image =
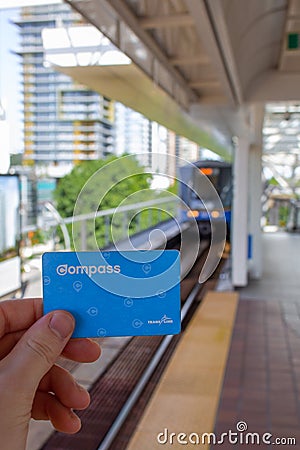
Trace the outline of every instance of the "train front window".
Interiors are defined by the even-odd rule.
[[[220,170],[219,168],[203,167],[204,168],[200,168],[199,171],[206,176],[213,185],[218,192],[219,190],[219,178]]]
[[[232,188],[231,169],[227,167],[221,167],[223,168],[215,167],[200,167],[198,170],[207,177],[216,190],[220,198],[224,208],[231,206],[232,194]],[[198,176],[194,181],[194,190],[191,191],[191,200],[199,200],[199,198],[195,191],[203,192],[204,196],[208,194],[205,185],[201,185],[201,181]]]
[[[198,169],[200,170],[199,171],[208,178],[218,193],[219,193],[220,175],[220,168],[203,167]],[[191,191],[191,198],[194,199],[199,199],[199,198],[195,191]],[[198,190],[199,188],[201,189],[199,184],[198,184]],[[198,179],[198,183],[199,183],[199,180]],[[201,180],[200,183],[201,185]]]

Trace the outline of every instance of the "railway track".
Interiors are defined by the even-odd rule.
[[[66,435],[55,431],[40,450],[119,450],[126,449],[127,444],[159,379],[184,331],[184,330],[207,289],[211,289],[217,281],[220,265],[211,279],[203,285],[199,285],[198,280],[199,274],[206,258],[208,243],[204,243],[200,253],[192,269],[181,283],[182,319],[182,334],[173,336],[134,337],[120,342],[120,347],[113,358],[104,371],[94,382],[90,389],[91,403],[88,409],[78,413],[82,421],[82,430],[75,435]],[[73,372],[77,363],[67,362],[63,365]]]

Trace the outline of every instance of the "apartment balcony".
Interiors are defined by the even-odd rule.
[[[74,158],[73,152],[71,153],[65,153],[67,152],[60,153],[56,151],[55,152],[53,151],[52,153],[48,153],[44,155],[42,154],[37,154],[31,155],[31,157],[26,158],[28,159],[32,159],[36,161],[42,161],[46,162],[47,161],[51,162],[56,161],[72,161]]]

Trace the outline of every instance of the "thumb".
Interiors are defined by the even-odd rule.
[[[7,358],[7,362],[11,369],[11,376],[18,380],[22,379],[22,389],[28,391],[34,391],[42,378],[50,369],[60,355],[71,336],[74,329],[75,323],[73,316],[67,312],[63,311],[54,311],[42,317],[27,330]]]

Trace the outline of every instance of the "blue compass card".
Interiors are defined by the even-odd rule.
[[[176,250],[154,250],[140,251],[81,252],[51,252],[43,254],[43,282],[44,314],[57,309],[67,310],[75,317],[76,326],[72,337],[136,336],[177,334],[181,331],[180,310],[180,253]]]

